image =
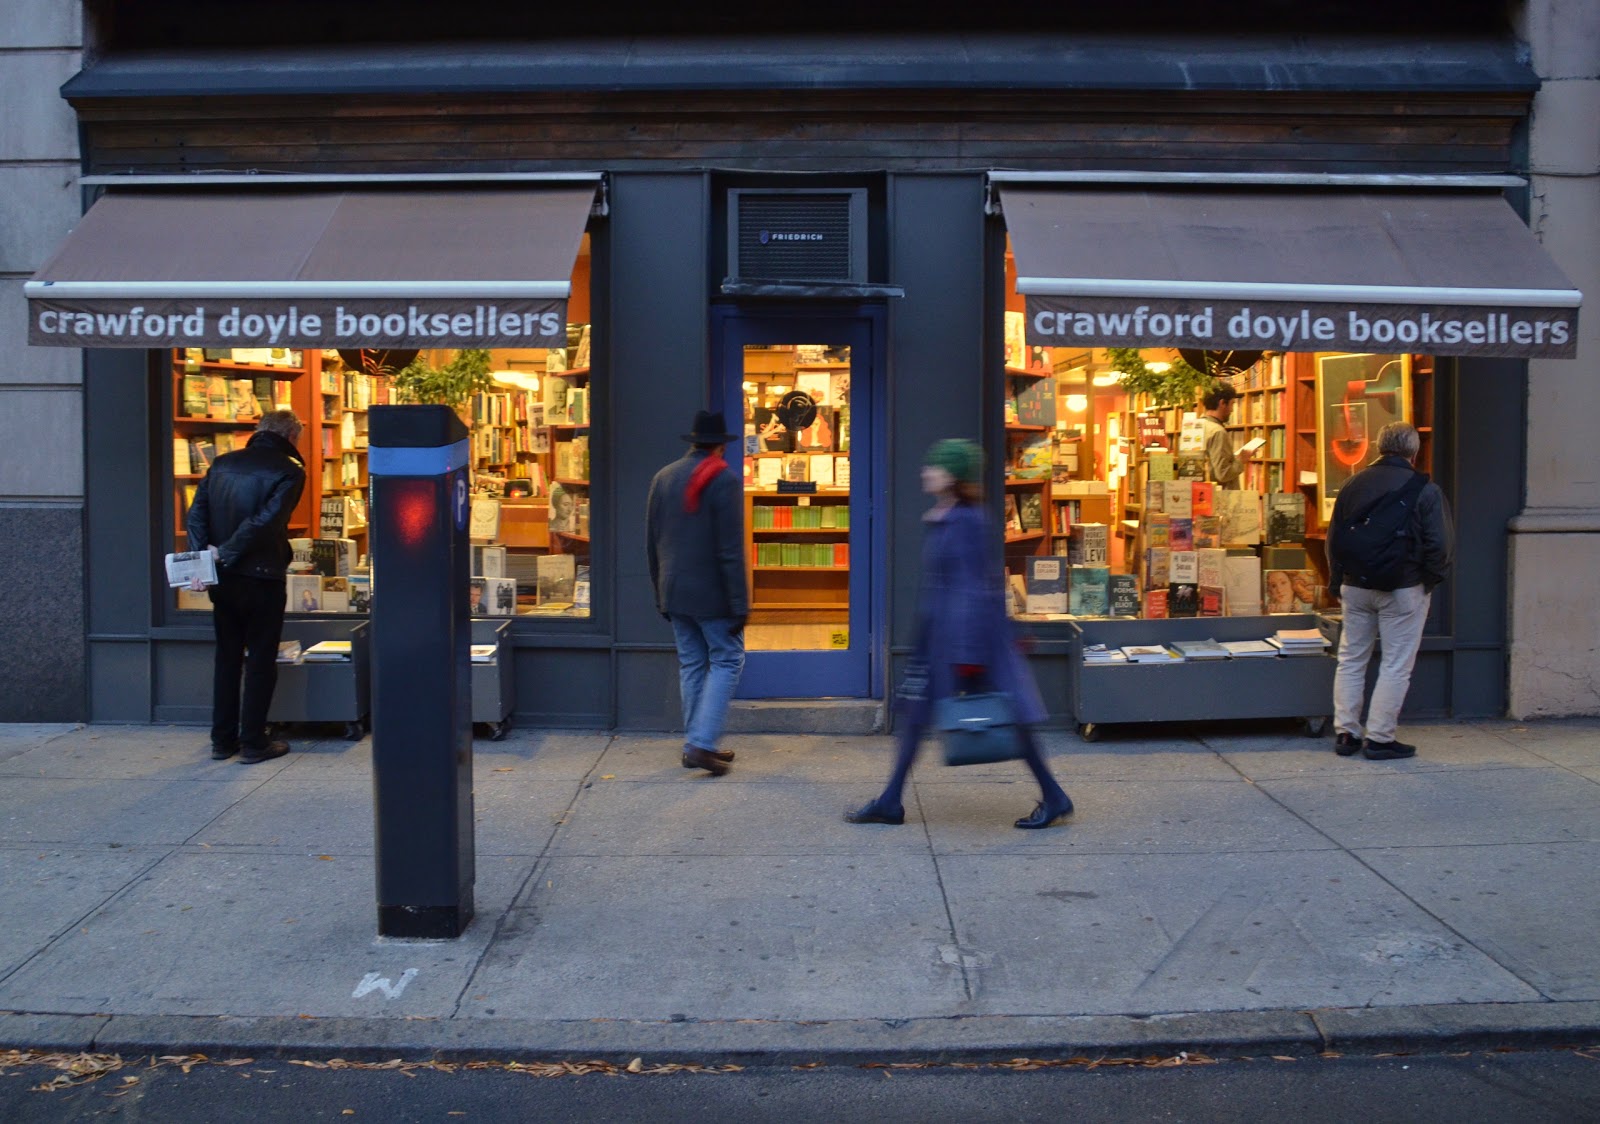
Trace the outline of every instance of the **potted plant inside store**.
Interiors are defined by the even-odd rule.
[[[1181,357],[1171,364],[1148,365],[1138,348],[1109,348],[1106,353],[1114,371],[1120,374],[1120,387],[1130,395],[1148,395],[1154,408],[1191,407],[1216,381],[1218,373],[1200,370]]]
[[[393,376],[393,386],[401,402],[445,405],[459,412],[475,394],[492,390],[494,385],[489,373],[491,365],[490,351],[484,349],[460,349],[443,366],[435,367],[428,361],[426,352],[419,352],[411,362]]]

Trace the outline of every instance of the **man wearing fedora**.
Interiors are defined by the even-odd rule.
[[[672,624],[680,665],[680,689],[685,731],[683,767],[704,769],[716,777],[727,773],[735,753],[718,749],[725,719],[744,664],[744,629],[750,606],[745,570],[742,484],[724,458],[726,443],[740,439],[729,433],[722,412],[699,411],[685,440],[692,445],[686,455],[661,469],[653,479],[648,496],[646,533],[649,567],[658,609]]]

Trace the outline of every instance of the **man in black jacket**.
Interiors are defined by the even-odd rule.
[[[1368,509],[1380,496],[1401,491],[1416,474],[1413,464],[1421,447],[1419,433],[1406,422],[1385,424],[1378,436],[1379,459],[1346,481],[1339,491],[1328,527],[1326,543],[1331,585],[1339,591],[1343,617],[1334,692],[1336,751],[1343,757],[1361,751],[1368,760],[1388,760],[1413,757],[1417,747],[1396,740],[1396,724],[1408,687],[1434,589],[1449,576],[1453,551],[1453,528],[1449,506],[1438,486],[1430,481],[1423,486],[1405,523],[1406,553],[1391,576],[1378,586],[1366,587],[1346,582],[1349,544],[1341,542],[1340,531],[1353,516]],[[1379,672],[1369,705],[1363,739],[1361,713],[1367,669],[1375,640],[1381,640],[1382,652]]]
[[[686,732],[682,763],[687,768],[703,768],[715,776],[726,773],[735,754],[716,748],[744,662],[743,632],[750,607],[745,571],[742,484],[724,460],[725,444],[739,438],[727,433],[723,414],[700,411],[686,440],[693,446],[686,455],[661,469],[653,479],[648,497],[646,533],[649,568],[659,611],[672,623],[680,664],[680,693]]]
[[[216,644],[213,693],[212,758],[223,761],[238,752],[242,763],[257,763],[287,754],[287,743],[267,740],[266,718],[277,677],[276,660],[286,605],[286,571],[292,556],[287,525],[305,486],[304,463],[295,446],[303,425],[291,410],[275,410],[263,416],[245,448],[219,457],[200,483],[186,522],[190,550],[210,549],[217,561],[219,584],[210,588]]]

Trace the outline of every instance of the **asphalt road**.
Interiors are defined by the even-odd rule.
[[[1023,1071],[991,1067],[750,1069],[739,1072],[540,1077],[501,1068],[448,1071],[379,1069],[317,1070],[279,1060],[181,1068],[130,1063],[83,1084],[50,1092],[33,1088],[61,1072],[37,1063],[0,1068],[0,1118],[10,1122],[102,1120],[184,1122],[537,1120],[542,1121],[675,1122],[936,1121],[1214,1121],[1445,1122],[1514,1119],[1523,1124],[1600,1119],[1600,1048],[1585,1051],[1481,1052],[1460,1055],[1232,1060],[1162,1068],[1079,1065]]]

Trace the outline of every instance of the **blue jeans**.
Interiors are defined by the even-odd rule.
[[[716,749],[724,728],[726,714],[739,680],[744,661],[744,633],[733,618],[698,618],[674,614],[669,618],[673,627],[680,664],[680,690],[687,745],[706,750]]]

